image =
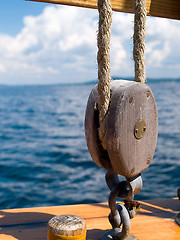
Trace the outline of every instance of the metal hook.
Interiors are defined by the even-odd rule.
[[[133,200],[134,195],[138,193],[142,188],[143,184],[141,176],[141,174],[139,174],[136,176],[132,178],[126,178],[126,181],[120,181],[118,175],[112,171],[107,171],[106,176],[105,175],[106,182],[110,190],[117,185],[119,186],[119,188],[118,197],[122,199],[129,199]]]
[[[134,197],[134,194],[138,193],[141,190],[142,186],[142,179],[140,174],[135,177],[131,178],[130,179],[126,178],[126,181],[120,181],[117,174],[112,171],[107,171],[106,176],[106,180],[107,184],[111,191],[109,197],[109,206],[111,210],[111,212],[109,215],[109,220],[111,224],[114,231],[114,236],[112,237],[116,240],[129,239],[136,239],[136,237],[129,235],[130,227],[130,218],[134,218],[135,212],[134,207],[132,207],[132,208],[128,206],[128,201],[132,201]],[[125,207],[121,204],[116,204],[116,201],[117,197],[124,199],[125,203]],[[123,225],[122,230],[121,230],[120,226]]]
[[[126,208],[121,204],[116,204],[116,200],[118,195],[119,190],[119,186],[117,183],[117,185],[113,187],[109,196],[109,206],[111,210],[111,212],[109,215],[109,220],[113,228],[114,232],[114,239],[118,240],[123,239],[127,239],[130,229],[130,219],[129,214]],[[120,227],[123,223],[123,227],[121,231]]]

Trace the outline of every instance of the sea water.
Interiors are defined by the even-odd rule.
[[[31,86],[0,86],[0,195],[0,209],[27,207],[102,202],[108,199],[109,190],[105,182],[104,176],[106,171],[96,166],[91,157],[87,148],[84,131],[84,120],[86,104],[93,84],[65,85]],[[161,81],[155,80],[148,82],[155,96],[158,108],[159,122],[159,132],[157,145],[153,161],[149,168],[142,173],[143,183],[143,188],[136,198],[142,200],[146,199],[165,198],[176,197],[177,188],[180,187],[180,81],[171,80]]]

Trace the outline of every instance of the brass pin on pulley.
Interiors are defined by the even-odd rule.
[[[134,134],[137,139],[141,139],[144,135],[146,131],[146,125],[145,121],[141,120],[139,120],[136,125],[134,130]]]

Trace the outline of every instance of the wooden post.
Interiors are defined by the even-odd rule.
[[[162,17],[167,18],[176,19],[180,20],[180,1],[178,0],[146,0],[146,6],[147,14],[150,16]],[[95,0],[27,0],[29,1],[40,2],[58,4],[68,5],[75,6],[90,8],[97,8],[97,1]],[[111,0],[112,9],[115,11],[130,13],[134,13],[133,7],[132,0]]]
[[[58,240],[63,239],[70,240],[68,239],[75,240],[85,240],[86,238],[86,225],[85,221],[81,218],[77,216],[73,215],[58,215],[60,216],[56,216],[49,220],[48,225],[48,240]]]

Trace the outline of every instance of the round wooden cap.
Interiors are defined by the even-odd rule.
[[[62,240],[60,239],[68,240],[72,239],[73,240],[85,240],[86,238],[86,225],[85,221],[81,218],[77,216],[73,215],[58,215],[60,216],[56,216],[49,220],[48,225],[48,240]]]

